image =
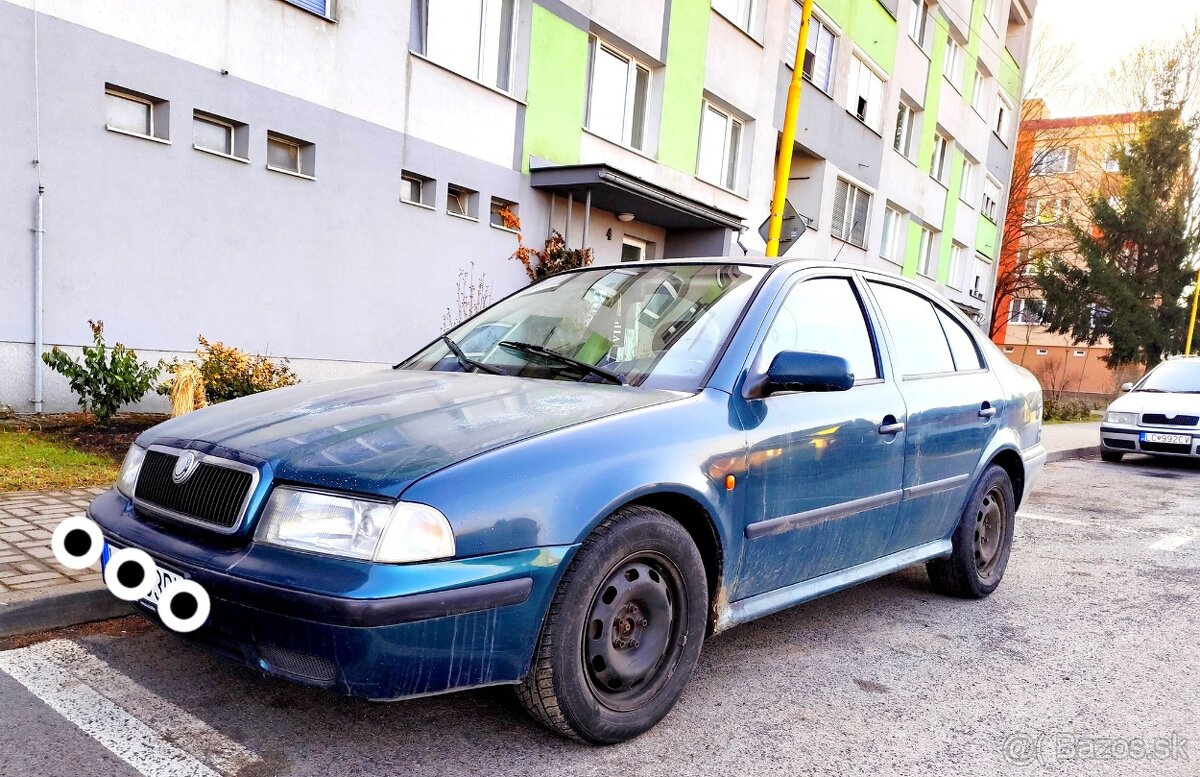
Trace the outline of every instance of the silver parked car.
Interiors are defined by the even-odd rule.
[[[1159,364],[1135,384],[1126,383],[1122,388],[1128,393],[1113,401],[1105,414],[1101,428],[1101,456],[1104,461],[1119,462],[1125,453],[1137,452],[1165,456],[1198,456],[1197,443],[1200,439],[1200,357],[1177,357]]]

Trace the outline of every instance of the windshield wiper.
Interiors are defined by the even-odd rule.
[[[440,339],[448,348],[461,366],[465,369],[482,371],[491,374],[509,376],[509,373],[497,367],[479,362],[472,359],[465,354],[454,340],[447,335],[443,335]]]
[[[593,374],[615,384],[626,385],[626,379],[620,374],[562,354],[541,346],[522,342],[508,341],[501,341],[497,345],[523,353],[536,355],[548,358],[554,361],[581,369],[588,373]]]
[[[1165,390],[1157,388],[1140,388],[1132,390],[1135,392],[1160,393],[1170,393]]]

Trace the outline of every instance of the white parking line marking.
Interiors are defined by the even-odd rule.
[[[1127,533],[1140,533],[1139,530],[1131,528],[1087,521],[1057,516],[1020,512],[1017,517],[1084,527],[1105,529],[1118,532]]]
[[[68,640],[54,640],[0,653],[0,670],[13,677],[33,694],[143,775],[173,777],[217,777],[236,774],[239,770],[260,760],[258,756],[173,704],[148,691],[77,644]]]

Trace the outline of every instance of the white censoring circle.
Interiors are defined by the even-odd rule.
[[[261,758],[175,705],[159,697],[116,670],[78,644],[68,640],[52,640],[24,648],[0,652],[0,669],[61,715],[143,775],[169,777],[217,777],[235,774]]]

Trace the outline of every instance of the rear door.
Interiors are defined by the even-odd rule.
[[[880,557],[891,535],[901,497],[904,407],[897,385],[884,370],[877,337],[862,300],[862,288],[849,272],[801,279],[785,291],[772,313],[750,369],[764,369],[781,350],[818,351],[847,358],[857,379],[849,391],[779,393],[756,399],[733,398],[747,434],[745,552],[734,599],[747,597]]]
[[[899,376],[899,384],[908,412],[902,501],[895,530],[887,547],[888,554],[945,538],[955,525],[985,447],[996,432],[1003,392],[994,374],[987,368],[974,336],[960,319],[933,298],[907,286],[872,277],[867,283],[887,330],[893,369]]]

